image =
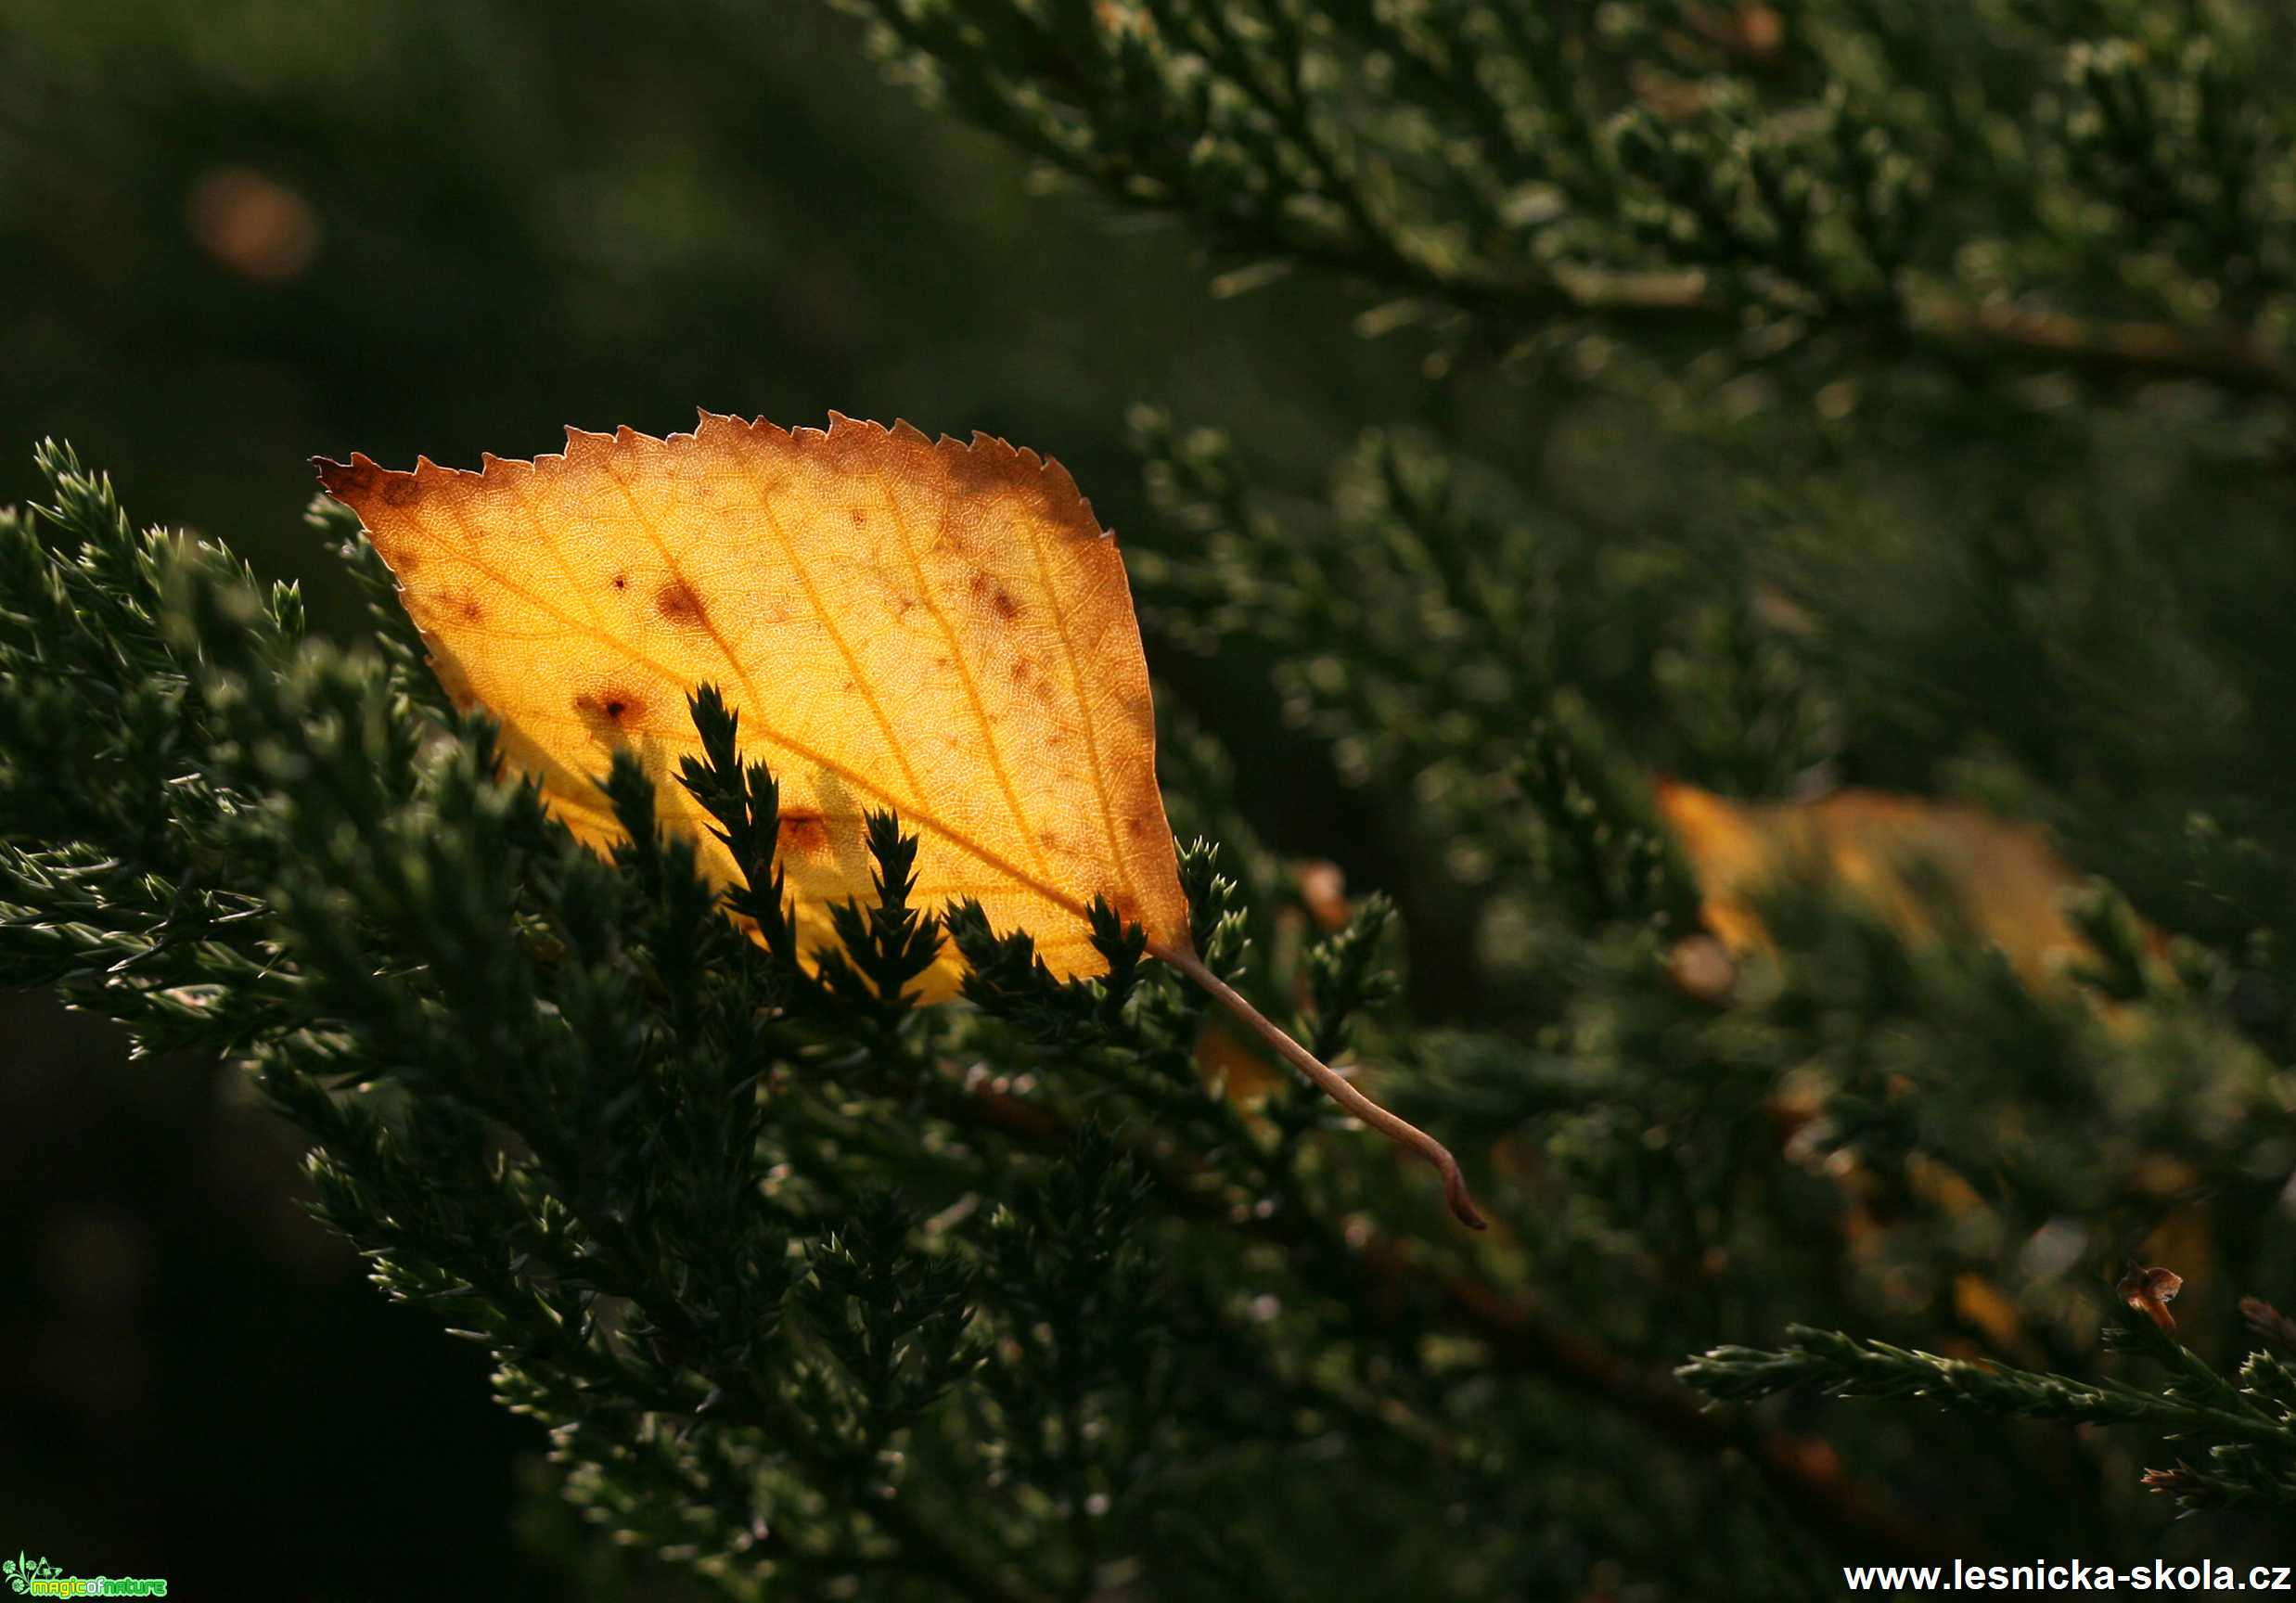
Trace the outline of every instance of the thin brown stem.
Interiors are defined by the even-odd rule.
[[[1455,1215],[1466,1225],[1481,1231],[1488,1225],[1475,1205],[1456,1159],[1442,1142],[1379,1104],[1314,1055],[1217,976],[1189,949],[1150,943],[1148,953],[1181,970],[1271,1045],[1284,1058],[1303,1072],[1340,1107],[1392,1140],[1423,1156],[1441,1174],[1445,1199]]]

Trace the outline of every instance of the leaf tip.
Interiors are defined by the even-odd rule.
[[[363,453],[353,450],[347,464],[323,456],[314,456],[311,459],[324,490],[335,499],[349,504],[353,497],[364,494],[372,489],[380,474],[379,467]]]

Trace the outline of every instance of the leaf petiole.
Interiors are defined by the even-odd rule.
[[[1435,1168],[1442,1178],[1445,1198],[1455,1216],[1472,1229],[1485,1229],[1488,1224],[1475,1205],[1456,1159],[1442,1142],[1380,1105],[1323,1062],[1212,971],[1192,950],[1150,942],[1148,952],[1183,972],[1318,1085],[1335,1102],[1388,1138],[1418,1153]]]

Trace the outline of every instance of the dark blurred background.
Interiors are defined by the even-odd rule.
[[[1460,403],[1427,381],[1409,344],[1334,337],[1360,304],[1331,286],[1222,300],[1185,236],[1032,188],[1020,160],[882,80],[853,22],[817,5],[697,5],[645,17],[622,6],[237,0],[189,7],[157,0],[10,0],[0,27],[0,502],[35,498],[32,442],[55,434],[114,475],[132,515],[221,536],[269,575],[301,580],[322,629],[356,630],[348,593],[301,519],[314,453],[463,464],[556,448],[561,426],[684,428],[698,404],[801,424],[836,409],[960,434],[980,428],[1060,455],[1120,533],[1143,516],[1123,417],[1136,400],[1236,430],[1265,463],[1308,468],[1362,424]],[[132,1061],[108,1029],[23,996],[0,998],[0,1121],[12,1152],[0,1184],[0,1545],[48,1556],[67,1572],[167,1576],[176,1595],[366,1598],[436,1584],[516,1597],[684,1594],[577,1544],[539,1468],[541,1433],[490,1404],[484,1359],[373,1292],[351,1250],[304,1217],[299,1145],[227,1071],[196,1061]],[[1288,846],[1328,850],[1349,835],[1343,799],[1301,816]],[[1284,787],[1282,751],[1251,766],[1263,794]]]

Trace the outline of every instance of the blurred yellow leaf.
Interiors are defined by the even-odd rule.
[[[666,819],[700,840],[707,872],[725,882],[734,866],[674,776],[679,757],[701,751],[686,699],[714,681],[782,787],[780,856],[805,952],[832,940],[827,909],[849,897],[873,901],[863,810],[891,808],[919,837],[917,905],[975,896],[997,929],[1027,928],[1056,975],[1100,973],[1085,915],[1098,895],[1164,949],[1188,948],[1187,914],[1154,768],[1154,724],[1146,667],[1122,558],[1063,468],[981,435],[969,444],[836,417],[825,432],[704,414],[696,431],[657,439],[625,429],[611,436],[569,430],[565,454],[457,472],[421,459],[413,472],[385,471],[365,456],[320,464],[323,483],[364,521],[452,694],[501,720],[506,754],[539,782],[549,808],[586,842],[604,849],[620,834],[593,780],[626,747],[656,779]],[[928,999],[955,991],[961,961],[948,949],[921,984]]]
[[[1930,904],[1919,888],[1923,872],[1937,877],[1973,931],[1999,944],[2021,977],[2036,982],[2085,947],[2060,910],[2061,896],[2078,881],[2033,827],[2007,823],[1969,807],[1867,790],[1845,790],[1807,803],[1737,803],[1693,786],[1662,779],[1655,789],[1659,811],[1674,833],[1700,887],[1704,923],[1735,953],[1767,944],[1767,937],[1751,904],[1766,885],[1798,872],[1813,872],[1864,895],[1886,919],[1906,933],[1930,933]]]

